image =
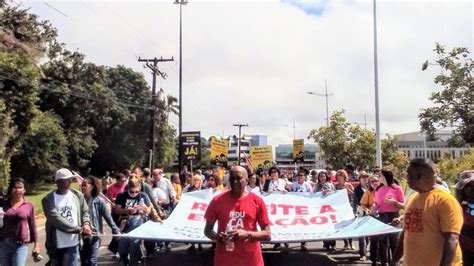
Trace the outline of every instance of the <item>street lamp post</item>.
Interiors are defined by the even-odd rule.
[[[328,97],[334,95],[331,93],[332,94],[328,94],[327,87],[327,81],[325,78],[325,92],[324,94],[320,93],[312,92],[313,91],[307,92],[307,93],[311,95],[323,96],[326,97],[326,122],[328,128],[329,126],[329,120],[328,103]]]
[[[374,74],[375,96],[375,115],[376,137],[376,165],[380,167],[382,166],[381,140],[380,135],[380,129],[379,108],[379,104],[378,81],[378,71],[377,48],[377,30],[376,7],[376,0],[373,0],[373,12],[374,46]]]
[[[244,124],[234,123],[233,126],[239,127],[239,131],[238,146],[238,165],[240,165],[241,155],[241,128],[244,127],[248,127],[248,124]]]
[[[189,2],[186,0],[175,0],[174,4],[178,4],[179,6],[179,100],[179,120],[178,137],[178,141],[181,141],[182,125],[182,101],[183,103],[182,94],[182,6],[187,4]],[[178,160],[179,166],[179,173],[181,173],[182,161],[181,153],[179,150],[179,156]],[[179,148],[181,149],[181,145]]]

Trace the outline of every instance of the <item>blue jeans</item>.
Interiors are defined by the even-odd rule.
[[[28,252],[28,246],[25,244],[20,244],[6,240],[2,240],[0,243],[0,266],[23,266],[25,265]]]
[[[118,248],[120,258],[124,263],[126,265],[138,265],[138,263],[141,258],[140,239],[124,238],[120,238]],[[127,225],[124,230],[125,233],[128,233],[142,224],[143,224],[143,219],[137,216],[135,217],[131,217],[128,221]],[[130,258],[127,257],[130,255]]]
[[[57,249],[53,256],[50,255],[50,258],[51,266],[78,266],[79,250],[79,246],[75,246],[71,247]]]
[[[100,244],[100,238],[98,237],[95,237],[91,238],[90,242],[84,241],[84,243],[80,252],[81,264],[83,266],[96,266],[97,264],[97,260]]]

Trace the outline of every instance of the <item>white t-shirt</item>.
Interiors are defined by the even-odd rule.
[[[176,193],[172,184],[170,180],[166,178],[162,177],[161,178],[157,183],[156,181],[156,188],[160,188],[165,194],[167,198],[166,197],[167,205],[170,201],[171,197],[176,197]]]
[[[74,199],[74,195],[70,190],[64,195],[60,195],[55,192],[54,194],[55,206],[61,216],[68,222],[75,226],[79,226],[78,215],[78,210],[75,204]],[[57,243],[57,248],[62,248],[71,247],[75,246],[79,244],[79,234],[74,234],[66,233],[56,229]]]
[[[248,185],[247,184],[246,189],[247,191],[252,192],[256,194],[261,194],[260,189],[260,187],[258,185],[253,188]]]
[[[268,192],[279,191],[286,191],[285,188],[287,184],[287,181],[283,179],[279,178],[278,180],[270,180],[268,191]]]
[[[297,182],[292,183],[291,187],[291,191],[294,192],[311,192],[313,191],[312,187],[310,183],[306,181],[304,181],[303,184],[301,184]]]
[[[153,193],[155,198],[155,200],[163,201],[164,203],[162,204],[167,204],[169,203],[169,199],[167,195],[161,188],[157,187],[153,189]]]

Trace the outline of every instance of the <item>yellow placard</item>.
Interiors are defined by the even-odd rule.
[[[304,162],[304,139],[296,139],[294,140],[293,141],[293,161],[297,163],[298,162]]]
[[[252,164],[254,168],[261,168],[265,169],[271,167],[273,164],[273,157],[272,146],[251,146],[250,149],[250,157]]]
[[[213,137],[211,138],[211,142],[210,159],[212,164],[219,165],[227,165],[229,144],[228,140],[223,140]]]

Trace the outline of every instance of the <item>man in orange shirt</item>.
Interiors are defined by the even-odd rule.
[[[393,262],[397,262],[401,258],[403,249],[403,265],[462,265],[462,257],[460,247],[458,241],[463,221],[461,207],[457,200],[452,195],[435,185],[436,180],[433,162],[429,159],[425,158],[416,158],[411,161],[407,170],[408,176],[408,184],[410,188],[416,191],[409,199],[406,205],[404,217],[404,229],[400,243],[395,253]]]

